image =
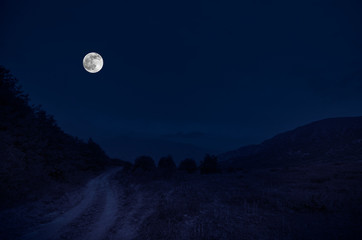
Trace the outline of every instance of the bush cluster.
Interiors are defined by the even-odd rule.
[[[218,164],[218,160],[216,156],[207,154],[204,159],[198,168],[196,161],[190,158],[185,159],[181,161],[178,167],[176,165],[173,159],[170,155],[160,158],[156,169],[155,161],[151,157],[147,156],[141,156],[135,159],[133,167],[132,166],[133,171],[139,170],[144,171],[152,171],[157,169],[161,174],[161,175],[165,175],[166,173],[171,174],[176,170],[189,173],[191,174],[196,172],[199,170],[201,174],[209,174],[220,173],[221,171]]]

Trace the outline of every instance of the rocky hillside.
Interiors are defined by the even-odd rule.
[[[284,133],[279,134],[272,138],[267,140],[260,144],[242,147],[237,150],[224,153],[219,156],[223,163],[224,167],[246,168],[257,167],[265,167],[284,166],[310,162],[314,161],[331,161],[358,160],[362,160],[362,117],[347,117],[343,118],[333,118],[317,121]]]

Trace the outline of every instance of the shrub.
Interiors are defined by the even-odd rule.
[[[146,171],[150,171],[155,169],[156,167],[154,160],[151,157],[147,156],[140,156],[135,160],[134,167],[134,171],[138,169],[140,169]]]
[[[121,164],[124,164],[122,165],[123,167],[123,171],[126,172],[130,172],[128,171],[132,170],[133,166],[133,164],[129,162],[125,161]]]
[[[207,154],[204,159],[201,163],[200,166],[200,172],[201,174],[205,174],[220,173],[221,172],[218,165],[218,160],[216,156]]]
[[[162,157],[158,163],[158,167],[159,169],[168,170],[172,170],[176,169],[176,165],[174,161],[173,160],[172,156],[168,155],[170,156],[164,157]]]
[[[109,160],[109,164],[112,166],[118,166],[123,167],[123,171],[126,171],[127,172],[133,169],[133,164],[130,162],[116,158],[112,158]]]
[[[186,159],[182,161],[181,162],[179,166],[179,170],[185,171],[189,173],[193,173],[197,171],[197,167],[196,163],[193,159],[187,158],[189,159]]]

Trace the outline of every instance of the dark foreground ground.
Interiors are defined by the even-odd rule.
[[[278,168],[209,175],[189,174],[175,174],[166,178],[154,173],[130,175],[116,169],[108,171],[89,182],[85,187],[61,196],[50,196],[38,201],[0,212],[0,239],[95,239],[134,239],[138,240],[157,239],[201,239],[205,240],[218,239],[232,240],[237,239],[362,239],[362,161],[317,164],[286,168]]]
[[[286,169],[273,169],[217,175],[200,176],[196,175],[174,183],[152,182],[141,186],[144,191],[159,191],[156,210],[141,224],[137,239],[280,239],[362,239],[362,162],[353,162],[349,163],[332,163],[309,166],[303,166]]]

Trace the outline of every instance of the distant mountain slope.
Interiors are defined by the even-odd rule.
[[[224,167],[234,167],[239,168],[260,167],[283,166],[302,163],[310,161],[327,161],[351,159],[357,159],[362,160],[362,117],[347,117],[343,118],[332,118],[314,122],[284,133],[279,134],[272,138],[267,140],[260,144],[246,146],[220,155],[219,157],[222,162]]]

